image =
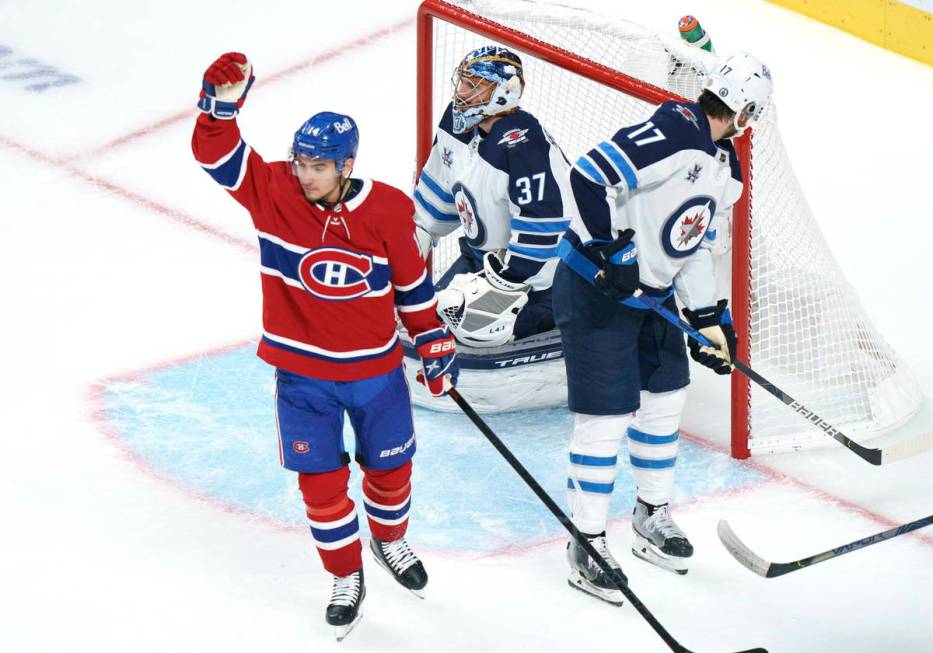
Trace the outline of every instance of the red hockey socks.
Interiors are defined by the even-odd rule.
[[[359,536],[359,525],[354,502],[347,496],[349,468],[345,466],[335,471],[314,474],[300,473],[298,481],[306,508],[312,534],[325,569],[336,576],[346,576],[354,572],[362,566],[361,547]]]
[[[363,483],[364,504],[371,533],[378,539],[384,541],[393,541],[403,537],[407,529],[411,495],[411,487],[410,480],[412,465],[410,460],[399,467],[389,470],[381,470],[363,469],[365,475]]]

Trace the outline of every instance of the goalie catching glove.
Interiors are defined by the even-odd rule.
[[[456,358],[455,340],[446,325],[418,334],[414,339],[414,343],[422,362],[422,369],[416,373],[416,380],[427,387],[432,396],[439,397],[445,395],[448,390],[456,386],[459,368]]]
[[[446,289],[438,291],[438,315],[448,326],[458,341],[474,347],[493,347],[503,345],[511,341],[518,314],[528,301],[529,287],[525,284],[511,281],[501,276],[503,265],[494,253],[489,252],[484,255],[484,269],[479,272],[454,275]]]
[[[692,310],[686,309],[682,310],[690,325],[709,341],[716,348],[704,346],[692,338],[688,338],[691,357],[696,361],[723,376],[731,373],[737,345],[737,337],[734,331],[733,324],[730,313],[727,307],[727,300],[723,299],[714,306]]]
[[[204,74],[198,107],[201,112],[208,113],[217,119],[228,120],[234,118],[244,103],[248,92],[255,79],[252,73],[252,67],[245,55],[235,52],[230,52],[223,55],[210,65]]]

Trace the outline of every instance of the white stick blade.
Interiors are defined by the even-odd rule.
[[[917,455],[933,448],[933,430],[913,438],[891,444],[882,448],[882,465]]]
[[[717,532],[720,540],[724,546],[735,559],[746,568],[762,577],[766,577],[770,563],[758,556],[748,548],[745,544],[740,541],[725,519],[718,522]]]

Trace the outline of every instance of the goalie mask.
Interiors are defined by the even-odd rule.
[[[447,324],[458,341],[476,347],[493,347],[503,345],[511,341],[517,316],[528,301],[527,286],[506,282],[506,286],[500,285],[503,280],[488,267],[491,254],[487,253],[483,272],[472,274],[459,274],[454,276],[447,288],[437,292],[438,303],[437,311],[442,320]],[[486,277],[490,273],[497,283],[493,285]]]
[[[735,113],[733,122],[736,129],[740,134],[748,127],[759,120],[770,99],[773,86],[770,71],[763,63],[748,53],[740,52],[729,57],[716,69],[708,75],[703,89],[714,94]]]
[[[468,54],[454,72],[452,80],[453,88],[453,132],[459,134],[468,131],[490,116],[509,112],[517,108],[524,87],[523,66],[517,54],[498,46],[484,46]]]

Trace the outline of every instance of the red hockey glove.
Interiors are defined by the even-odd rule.
[[[244,54],[233,52],[229,52],[220,57],[208,67],[204,74],[198,107],[202,112],[209,113],[216,118],[228,120],[235,117],[239,109],[244,104],[246,96],[255,78],[252,74],[252,67]]]
[[[459,369],[456,359],[455,341],[449,330],[449,326],[445,325],[417,335],[414,339],[414,343],[422,360],[422,370],[417,373],[416,378],[418,382],[426,386],[434,397],[440,397],[456,385]]]

